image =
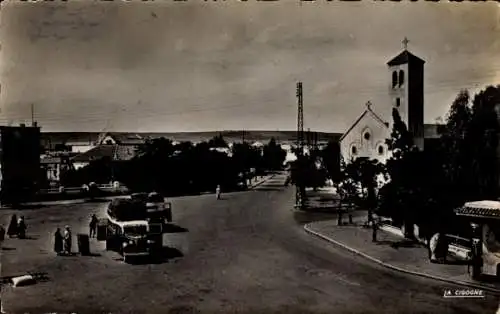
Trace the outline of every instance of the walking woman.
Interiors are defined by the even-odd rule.
[[[7,231],[7,235],[11,238],[17,235],[18,231],[18,224],[17,215],[15,214],[14,213],[11,217],[11,218]]]
[[[54,252],[58,255],[60,255],[62,253],[63,249],[63,237],[60,228],[57,228],[57,229],[54,235]]]

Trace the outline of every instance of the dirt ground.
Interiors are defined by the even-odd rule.
[[[278,177],[254,191],[226,194],[219,200],[210,195],[172,199],[174,223],[190,230],[171,244],[176,245],[183,255],[156,263],[124,264],[116,253],[104,252],[104,247],[92,240],[91,247],[94,256],[57,257],[52,251],[52,235],[56,228],[70,225],[73,230],[76,251],[76,233],[87,232],[88,219],[93,212],[100,216],[107,203],[89,203],[28,209],[15,213],[24,215],[27,223],[29,240],[5,239],[1,259],[3,276],[22,275],[29,271],[47,273],[48,281],[25,287],[4,286],[2,297],[3,309],[7,313],[256,313],[493,313],[498,306],[498,299],[488,295],[485,300],[450,301],[442,298],[442,284],[392,272],[310,236],[304,232],[302,224],[307,222],[307,217],[317,219],[317,214],[302,213],[298,220],[293,211],[294,189],[283,187],[284,177]],[[1,210],[0,222],[7,225],[12,211]]]
[[[82,285],[87,290],[95,292],[86,293],[88,300],[80,300],[80,302],[99,302],[103,288],[103,283],[108,278],[110,283],[121,284],[115,280],[120,277],[120,272],[125,272],[136,265],[124,264],[117,253],[106,251],[104,242],[100,242],[95,239],[90,239],[91,256],[81,256],[77,253],[77,233],[89,234],[88,224],[90,217],[93,213],[102,218],[109,202],[91,203],[50,206],[20,210],[3,209],[0,213],[0,223],[7,229],[11,215],[24,216],[27,226],[27,239],[6,238],[2,244],[1,259],[1,277],[22,275],[29,273],[45,273],[48,278],[48,282],[38,282],[34,286],[16,287],[5,285],[2,289],[2,300],[4,310],[8,313],[13,313],[9,309],[10,304],[15,298],[15,304],[19,303],[19,295],[29,301],[31,296],[44,295],[51,298],[55,296],[49,303],[74,299],[76,295],[76,290],[83,290]],[[73,256],[57,256],[53,251],[53,235],[57,227],[63,229],[66,225],[70,225],[73,235],[72,246]]]

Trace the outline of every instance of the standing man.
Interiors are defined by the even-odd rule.
[[[89,238],[96,237],[97,233],[97,229],[98,219],[96,215],[94,213],[91,217],[91,219],[89,225]]]
[[[218,200],[222,199],[221,198],[221,189],[220,185],[217,185],[216,192],[217,201]]]
[[[55,233],[54,236],[54,252],[58,255],[60,255],[63,250],[63,236],[61,233],[61,232],[60,228],[57,228]]]
[[[5,238],[6,231],[4,227],[0,225],[0,247],[3,242]]]

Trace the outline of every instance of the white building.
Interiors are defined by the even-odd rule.
[[[435,139],[437,135],[437,126],[433,124],[424,125],[424,67],[425,61],[410,53],[406,48],[400,54],[387,63],[388,71],[389,94],[391,101],[390,110],[375,112],[374,107],[369,101],[366,105],[366,109],[343,135],[340,139],[341,154],[346,163],[358,157],[365,157],[378,160],[383,163],[391,156],[386,143],[386,139],[390,138],[393,123],[392,110],[396,109],[405,123],[413,137],[415,145],[420,149],[424,150],[424,139]]]

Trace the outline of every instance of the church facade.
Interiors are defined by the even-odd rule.
[[[378,160],[384,164],[391,155],[385,142],[391,135],[393,121],[392,116],[392,110],[396,109],[412,135],[416,146],[422,151],[426,142],[439,138],[437,125],[431,124],[424,124],[424,67],[425,61],[409,52],[406,47],[407,39],[402,42],[406,45],[401,53],[387,63],[388,68],[387,79],[389,83],[388,91],[391,101],[391,111],[383,114],[376,113],[374,107],[369,101],[366,105],[366,109],[344,134],[340,139],[341,154],[346,163],[360,157]]]

